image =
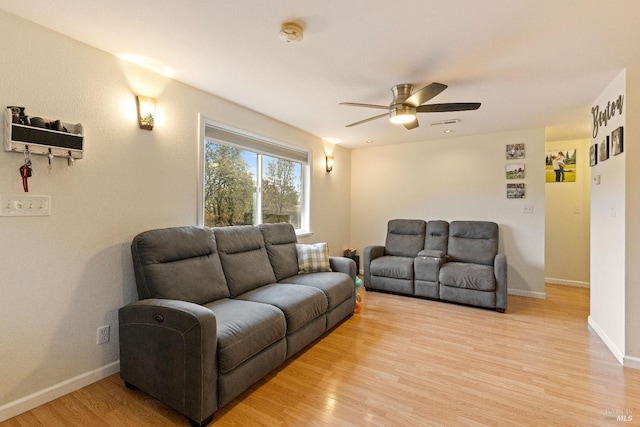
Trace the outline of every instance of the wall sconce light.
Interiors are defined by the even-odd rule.
[[[154,125],[155,109],[156,100],[154,98],[143,96],[136,96],[136,100],[138,115],[138,119],[140,128],[147,130],[152,130]]]
[[[334,157],[332,156],[326,156],[326,170],[327,172],[331,172],[333,168],[334,162]]]

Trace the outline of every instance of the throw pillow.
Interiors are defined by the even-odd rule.
[[[298,258],[299,274],[319,272],[331,272],[328,251],[328,246],[326,242],[321,243],[311,244],[296,244]]]

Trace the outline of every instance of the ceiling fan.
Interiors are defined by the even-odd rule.
[[[480,107],[481,103],[447,103],[423,105],[423,104],[436,96],[446,89],[449,86],[443,84],[434,82],[412,93],[413,89],[413,85],[409,84],[400,84],[391,88],[393,95],[393,100],[389,106],[346,102],[339,103],[343,105],[389,110],[383,114],[365,119],[345,126],[350,127],[365,123],[388,115],[391,122],[397,124],[403,124],[407,130],[413,129],[419,126],[416,113],[435,112],[446,112],[475,110]]]

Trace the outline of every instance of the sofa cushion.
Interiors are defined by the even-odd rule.
[[[287,283],[314,287],[321,290],[325,294],[328,304],[327,312],[336,307],[346,300],[351,298],[355,298],[355,286],[354,282],[349,275],[338,272],[327,273],[326,271],[317,273],[305,274],[293,276],[283,280],[281,283]]]
[[[393,256],[382,256],[371,261],[370,266],[371,275],[400,279],[413,279],[414,263],[414,258]]]
[[[310,286],[302,286],[290,284],[278,283],[263,286],[238,296],[237,299],[241,300],[257,302],[274,306],[281,310],[285,316],[287,324],[287,334],[291,334],[307,324],[312,320],[322,315],[326,312],[328,305],[327,299],[324,293],[320,290]]]
[[[425,243],[424,250],[437,250],[447,252],[449,232],[449,225],[448,221],[438,220],[427,221],[426,228]]]
[[[230,295],[222,268],[213,232],[209,228],[186,226],[145,231],[134,237],[131,248],[138,295],[140,299],[156,298],[180,300],[200,304],[213,301]]]
[[[299,271],[298,273],[301,274],[321,272],[331,272],[328,251],[328,246],[326,242],[321,243],[311,244],[296,244],[297,255]]]
[[[222,266],[232,298],[233,297],[269,283],[277,282],[268,257],[262,233],[257,227],[249,226],[231,226],[227,227],[213,228]]]
[[[423,220],[395,219],[388,222],[387,234],[385,244],[385,254],[394,256],[415,257],[419,251],[424,249],[425,240],[426,222]]]
[[[286,321],[282,311],[271,305],[232,299],[223,299],[204,305],[216,315],[218,342],[218,362],[220,374],[228,372],[261,351],[284,337],[286,333]]]
[[[441,284],[446,286],[484,291],[494,291],[496,284],[494,274],[494,268],[491,266],[477,264],[456,262],[448,262],[441,267],[439,275],[439,280]]]
[[[297,275],[299,270],[296,245],[297,239],[294,227],[288,223],[278,223],[274,224],[262,224],[258,226],[262,232],[269,259],[277,281],[281,280],[288,277]]]
[[[493,222],[479,221],[452,221],[449,227],[449,237],[447,253],[451,261],[477,263],[475,264],[493,265],[495,256],[498,250],[498,236],[499,230],[497,224]]]

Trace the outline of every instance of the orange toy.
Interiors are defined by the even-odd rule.
[[[358,277],[356,277],[355,286],[356,286],[355,295],[355,301],[356,299],[355,305],[354,314],[360,313],[362,307],[363,293],[360,292],[358,288],[363,285],[363,284],[362,280]]]

